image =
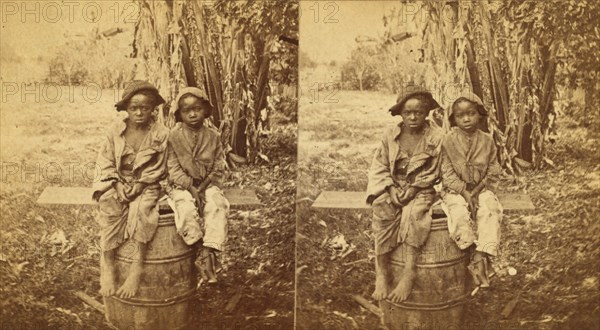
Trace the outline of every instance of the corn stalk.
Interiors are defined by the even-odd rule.
[[[515,1],[504,4],[492,3],[487,0],[475,1],[425,1],[422,9],[427,19],[422,20],[423,41],[426,61],[431,64],[437,73],[437,86],[465,85],[482,98],[489,113],[487,128],[493,135],[497,144],[501,163],[511,173],[520,172],[520,166],[532,162],[538,167],[544,158],[544,141],[548,130],[554,92],[556,65],[554,61],[556,47],[552,44],[539,39],[528,20],[522,18],[533,13],[533,1]],[[447,87],[441,97],[451,97]]]
[[[297,3],[281,1],[216,1],[212,2],[198,1],[162,1],[139,0],[142,10],[136,28],[134,45],[136,54],[144,59],[146,77],[156,84],[168,103],[163,110],[163,118],[168,125],[173,125],[174,96],[182,86],[196,86],[206,91],[214,107],[212,120],[209,124],[219,128],[226,151],[255,161],[257,155],[262,156],[258,133],[260,111],[267,108],[267,97],[269,93],[269,77],[272,49],[285,33],[297,34],[293,21],[297,15]]]

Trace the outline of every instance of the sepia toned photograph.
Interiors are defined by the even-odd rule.
[[[599,254],[600,152],[597,147],[600,129],[597,45],[600,41],[597,25],[600,7],[595,1],[338,1],[300,2],[299,107],[296,281],[296,329],[595,329],[600,326],[598,262]]]
[[[118,1],[4,1],[0,2],[0,129],[1,133],[0,252],[0,329],[294,329],[297,127],[298,36],[298,1]]]

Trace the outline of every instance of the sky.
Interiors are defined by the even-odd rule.
[[[2,61],[0,65],[0,80],[25,82],[40,81],[47,75],[49,62],[61,48],[70,40],[89,40],[95,30],[101,32],[116,27],[126,30],[117,36],[125,44],[118,50],[114,50],[115,55],[126,56],[130,51],[128,45],[132,40],[134,23],[139,13],[138,4],[128,0],[103,0],[99,1],[0,1],[0,57]]]
[[[300,1],[300,50],[308,54],[311,59],[318,62],[327,63],[333,61],[342,62],[349,58],[350,52],[357,44],[354,39],[358,36],[368,36],[376,38],[384,34],[383,16],[390,12],[392,8],[399,8],[400,1]]]
[[[59,1],[0,1],[0,51],[15,53],[19,56],[26,59],[31,58],[44,57],[55,52],[57,47],[61,46],[70,38],[76,38],[87,35],[97,27],[101,32],[113,27],[133,27],[131,23],[137,18],[138,6],[130,1],[117,0],[111,1],[71,1],[67,2]]]

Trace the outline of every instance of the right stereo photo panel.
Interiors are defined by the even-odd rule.
[[[591,2],[485,1],[301,1],[299,25],[299,111],[296,259],[296,329],[577,329],[598,328],[598,275],[598,226],[592,215],[599,211],[600,182],[597,147],[600,116],[592,110],[599,105],[597,77],[600,60],[588,45],[600,42],[597,29],[599,5]]]

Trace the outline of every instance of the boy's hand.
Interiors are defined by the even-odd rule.
[[[471,193],[471,198],[470,207],[473,213],[473,216],[475,216],[477,212],[479,200],[479,195],[481,191],[481,188],[476,187]]]
[[[128,202],[130,201],[126,193],[127,188],[124,184],[120,182],[117,182],[113,184],[113,186],[117,194],[117,199],[121,202]]]
[[[199,214],[202,216],[204,205],[204,196],[203,191],[202,191],[197,188],[192,186],[189,190],[193,198],[195,199]]]
[[[473,193],[466,190],[461,194],[467,203],[468,207],[472,214],[472,218],[474,218],[476,214],[477,210],[478,202],[478,194],[474,195]]]
[[[388,188],[388,192],[393,204],[397,206],[402,206],[404,205],[402,201],[403,193],[398,187],[392,186]]]
[[[205,191],[208,186],[211,182],[210,178],[207,177],[207,178],[202,181],[197,187],[198,191],[202,192]]]
[[[126,190],[126,194],[129,199],[129,200],[133,200],[142,193],[146,186],[144,183],[139,183],[139,182],[135,184],[127,191]]]
[[[401,203],[405,205],[406,204],[413,199],[414,199],[418,192],[418,189],[412,186],[407,189],[406,189],[400,200]]]
[[[198,200],[200,196],[199,191],[196,187],[192,186],[188,189],[193,198],[194,196],[194,199]]]

